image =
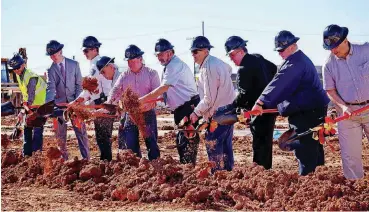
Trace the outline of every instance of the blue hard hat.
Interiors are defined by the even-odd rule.
[[[14,69],[18,69],[22,66],[21,65],[25,63],[24,59],[18,54],[16,54],[8,61],[8,65],[12,68]]]
[[[89,48],[98,48],[100,47],[102,43],[99,42],[96,37],[92,36],[87,36],[87,37],[83,39],[82,49]]]
[[[295,43],[300,39],[299,37],[295,37],[290,31],[282,30],[275,36],[275,49],[273,50],[277,51],[286,49],[286,48]]]
[[[210,49],[214,47],[212,46],[207,38],[203,36],[197,36],[193,41],[190,49],[191,51],[199,49],[203,49],[206,48],[210,50]]]
[[[174,48],[174,47],[168,40],[161,38],[156,42],[155,47],[155,53],[158,54],[160,53]]]
[[[243,47],[245,47],[246,46],[247,40],[243,40],[241,37],[237,36],[230,36],[225,43],[225,49],[228,56],[233,50]]]
[[[137,58],[143,55],[144,53],[140,48],[135,45],[129,45],[125,51],[125,56],[124,60],[129,60]]]
[[[347,36],[349,31],[348,28],[339,26],[334,24],[333,24],[326,27],[323,33],[323,48],[327,50],[330,50],[337,47],[338,46],[345,40]]]
[[[49,56],[50,56],[56,53],[61,50],[64,46],[64,45],[55,40],[51,40],[46,46],[46,55]]]
[[[106,66],[111,63],[114,63],[114,59],[116,58],[112,58],[105,56],[103,56],[97,61],[96,66],[99,71],[100,71]]]

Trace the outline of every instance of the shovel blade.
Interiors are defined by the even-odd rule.
[[[49,115],[53,113],[54,111],[55,101],[53,100],[51,101],[46,103],[42,105],[37,109],[37,113],[41,116]]]
[[[278,141],[278,145],[281,150],[285,151],[289,151],[293,150],[288,145],[294,141],[297,134],[294,128],[291,128],[285,132],[279,137]]]

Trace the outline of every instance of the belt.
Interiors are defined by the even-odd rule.
[[[366,101],[359,103],[348,103],[346,102],[347,105],[361,105],[361,106],[365,105],[369,103],[369,100],[366,100]]]

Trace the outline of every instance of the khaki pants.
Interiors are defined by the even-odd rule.
[[[343,171],[346,178],[351,179],[358,179],[363,177],[364,175],[362,156],[362,143],[363,131],[369,140],[369,110],[359,115],[351,117],[350,119],[338,122],[339,143],[340,143],[342,163],[343,165]],[[355,110],[359,109],[364,106],[350,106],[351,110]]]

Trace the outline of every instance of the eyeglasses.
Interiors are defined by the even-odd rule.
[[[276,50],[280,53],[282,53],[288,48],[284,49]]]
[[[324,43],[329,46],[334,44],[338,42],[340,39],[341,38],[337,35],[331,35],[333,36],[329,36],[325,38],[324,39]]]

